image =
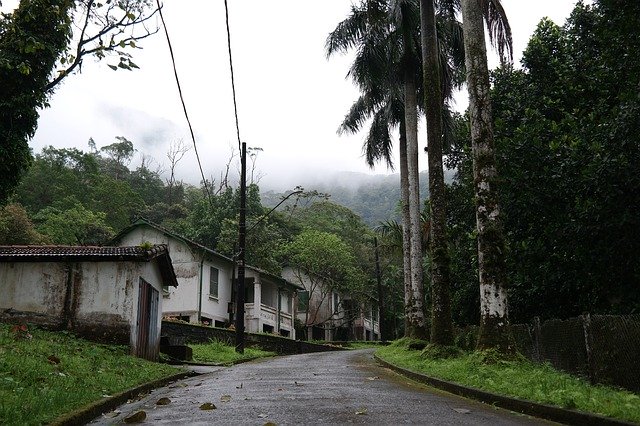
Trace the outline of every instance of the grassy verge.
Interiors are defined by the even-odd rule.
[[[435,359],[428,355],[429,347],[425,351],[408,349],[409,341],[402,339],[386,347],[381,348],[375,353],[386,361],[404,368],[430,376],[495,393],[576,410],[583,411],[640,423],[640,395],[631,392],[598,385],[590,385],[587,381],[558,371],[547,365],[538,365],[523,359],[511,361],[500,360],[486,353],[463,353],[456,357]]]
[[[103,345],[78,339],[67,333],[53,333],[31,327],[22,329],[6,324],[0,324],[0,424],[11,424],[22,425],[47,423],[58,416],[102,398],[149,381],[165,377],[180,371],[176,368],[128,356],[128,347]]]
[[[222,342],[214,340],[207,344],[193,344],[189,346],[193,349],[193,359],[197,362],[202,362],[224,364],[229,364],[243,360],[263,357],[267,357],[277,355],[273,352],[269,352],[253,348],[245,348],[244,354],[237,354],[233,346],[227,345]]]

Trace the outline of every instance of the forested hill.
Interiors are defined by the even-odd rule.
[[[371,175],[355,172],[340,172],[329,176],[322,181],[312,180],[300,182],[306,191],[314,190],[330,195],[330,200],[348,208],[360,216],[365,223],[372,227],[376,226],[382,221],[393,219],[399,219],[400,179],[399,174],[381,175]],[[261,196],[263,205],[274,206],[282,199],[282,193],[264,189]],[[422,201],[428,197],[428,176],[426,171],[420,174],[420,193]]]

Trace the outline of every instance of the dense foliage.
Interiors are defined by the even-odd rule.
[[[108,57],[118,57],[117,65],[109,65],[113,70],[122,69],[131,70],[138,67],[131,59],[132,55],[126,50],[137,48],[136,42],[156,33],[158,28],[148,22],[158,12],[153,0],[125,0],[101,3],[93,0],[21,0],[13,13],[0,13],[0,177],[0,204],[4,204],[24,175],[32,160],[28,142],[36,132],[39,111],[46,107],[55,87],[68,76],[80,70],[84,57],[92,56],[99,60]]]
[[[612,0],[600,0],[590,6],[578,4],[563,28],[546,19],[540,23],[524,53],[522,71],[506,68],[495,71],[493,97],[501,197],[507,234],[510,290],[510,312],[514,321],[528,321],[534,316],[564,318],[587,311],[602,313],[630,313],[639,311],[640,251],[640,175],[636,172],[640,166],[640,100],[638,88],[640,35],[635,23],[640,22],[640,3]],[[468,149],[459,146],[450,159],[460,169],[456,182],[450,189],[450,219],[454,248],[455,300],[460,308],[454,309],[459,323],[477,323],[476,303],[475,278],[467,266],[477,267],[474,251],[475,242]]]
[[[24,174],[30,163],[31,157],[28,142],[35,132],[39,115],[38,110],[47,105],[47,94],[44,89],[58,58],[66,47],[71,35],[71,20],[69,15],[75,3],[71,0],[29,0],[22,2],[13,14],[0,14],[0,177],[0,202],[4,202]]]

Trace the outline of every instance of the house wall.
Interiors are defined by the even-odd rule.
[[[170,237],[159,231],[150,227],[140,226],[135,228],[120,240],[118,244],[135,246],[147,242],[154,244],[167,244],[179,285],[177,288],[170,288],[163,298],[163,316],[187,318],[189,321],[195,323],[199,321],[198,314],[199,304],[201,308],[201,316],[212,324],[228,321],[228,304],[231,300],[232,263],[224,259],[215,258],[192,247],[179,239]],[[209,293],[210,267],[214,267],[219,270],[218,285],[218,298],[210,297]]]
[[[334,327],[344,325],[345,314],[343,310],[344,306],[336,308],[343,300],[349,300],[349,295],[341,294],[337,292],[328,290],[323,284],[321,279],[312,280],[308,274],[291,267],[284,267],[281,275],[289,281],[301,285],[306,289],[311,292],[309,302],[309,314],[308,319],[306,311],[297,310],[297,319],[307,326],[307,337],[312,338],[321,338],[328,341],[334,340],[336,333]],[[371,319],[371,306],[362,306],[360,317],[351,323],[350,332],[357,340],[377,340],[379,336],[379,323]],[[368,308],[368,318],[363,317]],[[318,330],[317,327],[327,327],[323,330]]]
[[[297,318],[304,323],[307,321],[308,325],[321,324],[331,319],[333,313],[331,292],[326,289],[321,283],[316,285],[307,274],[290,267],[285,267],[282,271],[282,276],[289,281],[303,286],[306,290],[311,292],[309,300],[309,316],[307,320],[307,312],[298,310],[297,314]]]
[[[130,345],[132,353],[136,352],[138,301],[138,284],[141,277],[161,293],[161,279],[156,259],[150,262],[77,262],[72,263],[54,262],[30,262],[0,263],[0,283],[3,295],[0,299],[0,318],[11,321],[22,320],[53,327],[69,329],[82,336],[95,341]],[[155,329],[156,341],[149,342],[151,347],[158,347],[161,323],[161,315],[156,315],[151,326]]]
[[[33,322],[44,325],[57,326],[63,322],[63,312],[67,277],[66,264],[36,264],[33,268],[31,264],[21,263],[0,263],[0,283],[2,287],[0,301],[0,314],[4,317],[16,317],[24,313],[29,313]]]

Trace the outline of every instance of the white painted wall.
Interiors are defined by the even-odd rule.
[[[162,280],[156,259],[149,262],[109,261],[101,262],[76,262],[72,263],[54,262],[30,262],[0,263],[0,283],[2,294],[0,301],[0,310],[11,309],[19,311],[46,315],[49,322],[62,320],[69,279],[69,268],[72,268],[71,280],[73,303],[72,322],[78,326],[99,326],[103,323],[105,330],[114,325],[128,326],[131,347],[134,348],[138,333],[137,326],[138,304],[138,284],[141,277],[162,294]],[[153,326],[159,339],[162,316],[158,315]],[[158,310],[162,311],[162,298],[160,297]],[[159,345],[159,341],[151,342],[152,346]]]
[[[67,273],[63,264],[53,264],[49,263],[31,264],[19,262],[15,263],[0,263],[0,283],[1,289],[0,310],[11,309],[21,311],[50,315],[57,318],[62,314],[64,303]]]
[[[156,229],[143,225],[135,228],[121,239],[119,243],[124,246],[129,245],[133,246],[148,242],[155,244],[167,244],[178,282],[178,288],[169,288],[169,294],[163,299],[163,316],[188,316],[191,322],[198,322],[199,298],[201,302],[201,315],[214,321],[224,322],[228,320],[227,308],[232,296],[231,292],[232,264],[228,260],[216,258],[202,250],[192,247],[179,239],[168,236]],[[210,266],[219,269],[218,298],[210,297],[209,292]]]

